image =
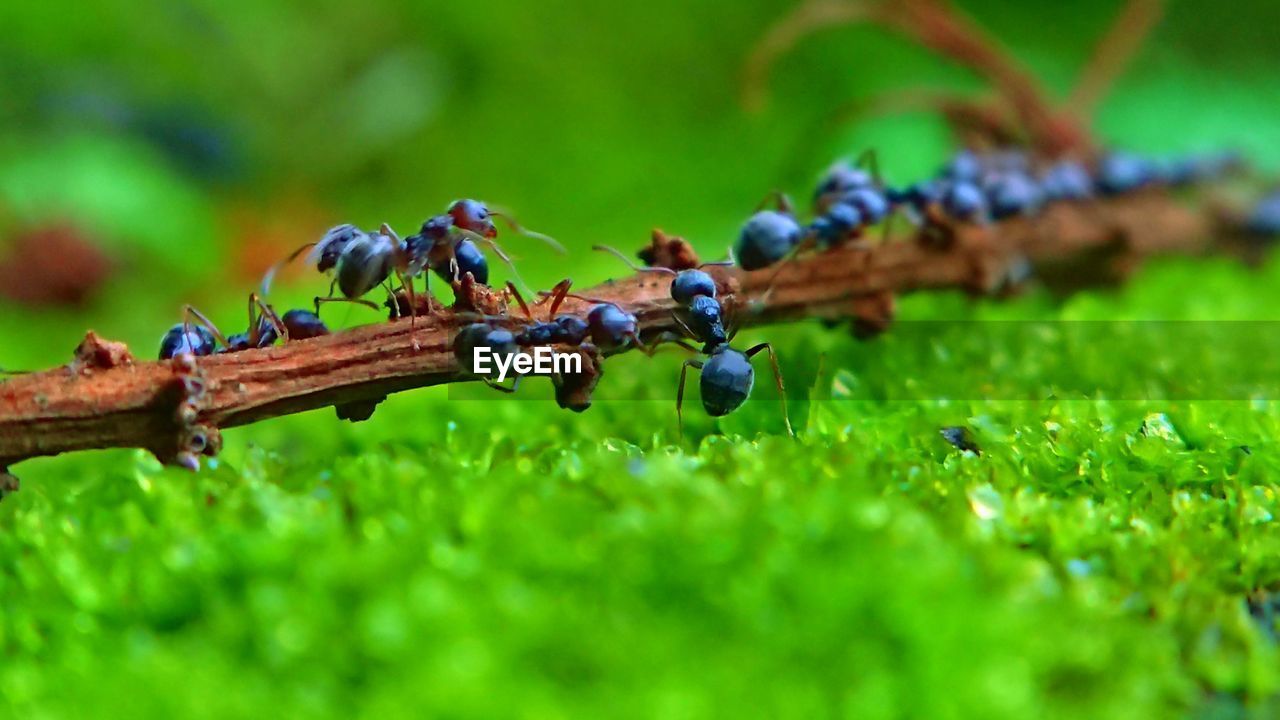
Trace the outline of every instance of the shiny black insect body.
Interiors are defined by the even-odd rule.
[[[159,355],[160,360],[171,359],[182,354],[205,356],[223,352],[237,352],[274,345],[279,340],[300,340],[328,334],[329,330],[314,312],[296,309],[288,311],[283,317],[278,316],[272,307],[261,300],[257,293],[251,293],[248,304],[249,326],[245,332],[226,336],[201,312],[189,305],[184,308],[184,320],[168,330],[162,338]]]
[[[710,274],[700,268],[675,271],[660,267],[639,268],[617,250],[606,246],[595,246],[599,250],[610,252],[636,271],[671,274],[670,295],[681,306],[673,315],[688,337],[702,344],[700,349],[687,344],[682,340],[676,342],[688,349],[706,356],[705,360],[688,359],[683,362],[677,395],[677,414],[681,429],[684,389],[689,368],[700,370],[700,384],[703,406],[708,415],[721,418],[739,408],[749,397],[754,385],[754,370],[750,362],[752,357],[765,350],[769,353],[782,405],[784,420],[788,433],[794,435],[786,407],[785,388],[775,353],[770,343],[761,343],[742,352],[730,346],[735,332],[725,330],[728,325],[716,282]]]

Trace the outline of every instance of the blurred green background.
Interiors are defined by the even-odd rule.
[[[287,707],[286,716],[442,715],[559,717],[580,714],[699,717],[742,711],[794,716],[941,717],[1111,716],[1264,712],[1279,684],[1272,636],[1250,622],[1243,595],[1276,581],[1274,406],[886,404],[793,409],[813,434],[799,446],[783,440],[772,393],[720,424],[691,411],[692,453],[672,447],[677,356],[612,360],[607,379],[654,403],[604,403],[577,417],[540,402],[459,402],[439,388],[391,398],[368,424],[339,424],[328,410],[227,432],[223,460],[194,479],[129,451],[32,461],[16,468],[24,489],[0,506],[0,712],[28,718],[91,715],[250,717]],[[483,198],[570,247],[567,259],[518,238],[508,241],[526,281],[545,288],[569,273],[581,287],[621,272],[590,244],[639,247],[654,226],[688,237],[708,259],[720,256],[760,198],[776,187],[802,196],[831,160],[873,147],[892,182],[928,174],[952,148],[944,125],[926,114],[836,119],[847,103],[914,86],[979,91],[978,79],[878,28],[841,28],[809,37],[773,70],[767,109],[748,115],[738,100],[748,50],[793,3],[586,2],[95,2],[0,4],[0,263],[5,284],[31,283],[22,244],[52,232],[105,255],[76,278],[112,268],[71,304],[0,299],[0,368],[40,368],[64,362],[88,327],[150,356],[186,301],[205,309],[230,333],[242,328],[244,298],[268,264],[338,221],[409,230],[459,196]],[[1259,0],[1225,5],[1177,1],[1095,119],[1101,138],[1120,147],[1163,155],[1234,147],[1264,169],[1280,169],[1280,5]],[[907,299],[904,318],[1274,318],[1276,267],[1251,274],[1229,262],[1183,261],[1152,270],[1123,293],[1087,294],[1063,306],[1038,292],[1003,311],[948,296]],[[961,2],[1057,93],[1068,89],[1116,3]],[[867,352],[880,373],[930,370],[929,357],[899,358],[814,326],[752,331],[779,344],[795,401],[877,376],[838,375],[846,357]],[[1007,449],[1003,463],[949,454],[936,429],[962,421]],[[274,295],[278,305],[307,304],[326,281],[298,271]],[[367,310],[342,308],[327,317],[343,324],[373,321]],[[1054,383],[1032,373],[1018,378],[1036,390]],[[833,358],[820,388],[815,357]]]
[[[775,69],[767,111],[748,116],[739,105],[743,61],[755,41],[792,6],[788,2],[608,4],[569,2],[372,3],[367,5],[212,2],[106,2],[0,8],[8,40],[1,52],[0,212],[9,236],[65,222],[108,249],[118,269],[88,304],[67,313],[7,304],[0,311],[0,367],[37,367],[59,361],[88,326],[148,351],[185,301],[207,308],[234,329],[241,313],[228,314],[269,262],[341,220],[369,226],[385,221],[406,232],[457,197],[478,197],[512,210],[524,223],[558,237],[574,251],[567,261],[516,238],[509,241],[529,282],[545,288],[570,269],[581,284],[618,272],[613,261],[585,251],[595,241],[637,247],[653,226],[686,235],[709,257],[724,252],[739,224],[767,191],[780,187],[802,195],[833,158],[876,147],[891,180],[908,181],[932,169],[948,150],[948,135],[935,117],[911,115],[832,123],[846,103],[910,87],[981,88],[970,75],[876,28],[841,29],[813,35]],[[1272,2],[1259,1],[1218,9],[1178,2],[1100,114],[1101,136],[1125,148],[1164,153],[1235,147],[1266,167],[1280,160],[1272,80],[1278,52],[1269,33],[1278,15]],[[1060,8],[1015,2],[985,2],[964,6],[1058,91],[1068,87],[1116,7],[1106,1]],[[309,298],[323,283],[308,275],[297,297]]]

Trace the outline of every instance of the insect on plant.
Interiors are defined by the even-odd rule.
[[[328,334],[329,330],[315,313],[298,309],[290,310],[282,317],[255,292],[250,294],[248,304],[249,325],[245,332],[224,336],[212,321],[191,305],[184,306],[184,319],[166,332],[161,341],[159,356],[161,360],[171,359],[182,354],[205,356],[220,352],[235,352],[272,346],[277,340],[301,340]]]
[[[704,409],[711,417],[723,417],[737,410],[749,398],[754,386],[754,369],[750,360],[761,351],[768,351],[781,403],[783,418],[788,434],[795,437],[787,409],[784,383],[775,351],[769,342],[760,343],[742,352],[730,346],[736,332],[731,322],[726,323],[724,307],[720,299],[716,282],[710,274],[699,268],[676,271],[662,267],[638,267],[615,248],[595,245],[594,249],[611,253],[637,272],[651,272],[671,275],[670,296],[681,308],[672,315],[688,337],[703,344],[699,349],[681,339],[674,342],[689,350],[705,356],[706,360],[686,359],[682,365],[676,404],[679,433],[683,435],[682,409],[688,369],[693,368],[700,371],[700,389]],[[704,265],[725,265],[731,263],[709,263]]]

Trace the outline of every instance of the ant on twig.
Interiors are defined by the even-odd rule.
[[[712,417],[726,416],[739,408],[749,397],[754,385],[754,371],[750,359],[762,351],[768,351],[781,402],[784,422],[789,435],[795,436],[787,409],[784,383],[775,351],[769,342],[760,343],[742,352],[730,346],[738,328],[726,331],[725,310],[718,296],[717,284],[711,275],[699,268],[676,271],[662,267],[638,267],[615,248],[599,245],[592,248],[613,254],[637,272],[652,272],[671,275],[670,296],[681,306],[685,317],[673,311],[672,316],[689,337],[703,344],[701,350],[680,339],[674,342],[689,350],[706,356],[706,360],[686,359],[682,365],[677,395],[677,412],[679,431],[683,436],[682,410],[687,371],[691,367],[700,371],[700,387],[704,410]],[[705,265],[721,265],[729,263],[706,263]]]
[[[276,271],[310,249],[307,261],[322,273],[334,271],[329,296],[316,298],[316,310],[324,302],[352,302],[376,309],[377,305],[362,298],[377,286],[384,286],[393,299],[395,294],[387,283],[393,274],[408,295],[411,320],[415,315],[416,301],[413,280],[429,268],[444,278],[455,283],[468,272],[481,284],[488,283],[488,264],[478,244],[487,244],[509,266],[514,276],[519,277],[509,257],[496,242],[497,230],[493,217],[501,218],[518,233],[544,241],[560,252],[565,249],[551,237],[524,229],[506,214],[493,211],[479,201],[466,199],[453,202],[445,213],[433,216],[423,223],[418,233],[402,240],[385,222],[377,232],[369,233],[349,224],[332,227],[318,242],[303,245],[271,269],[263,285],[264,295]]]
[[[191,305],[184,306],[184,319],[166,332],[161,341],[159,359],[168,360],[185,353],[197,356],[206,356],[219,352],[229,353],[272,346],[277,340],[301,340],[328,334],[329,330],[316,314],[305,310],[290,310],[282,317],[255,292],[250,294],[248,307],[249,325],[245,332],[224,336],[206,316]]]

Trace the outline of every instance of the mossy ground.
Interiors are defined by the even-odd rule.
[[[857,400],[859,387],[901,386],[901,379],[945,372],[957,388],[983,387],[985,370],[945,361],[949,354],[1006,352],[998,334],[975,334],[976,349],[952,337],[929,353],[886,337],[868,345],[815,326],[750,332],[781,341],[799,439],[782,436],[776,399],[762,380],[757,400],[718,425],[691,408],[686,443],[677,445],[672,400],[679,356],[617,358],[605,378],[615,394],[648,399],[605,401],[581,417],[560,412],[544,400],[459,400],[438,389],[392,398],[364,425],[342,424],[325,411],[232,431],[218,464],[194,476],[127,452],[86,454],[21,465],[23,490],[0,505],[0,699],[14,717],[110,716],[257,717],[268,707],[294,717],[453,715],[712,717],[738,713],[804,717],[1141,717],[1265,713],[1280,684],[1274,628],[1250,613],[1249,594],[1280,581],[1276,438],[1280,409],[1271,399],[1162,400],[1160,383],[1131,375],[1139,360],[1112,346],[1093,398],[1062,397],[1062,379],[1037,368],[1004,367],[1002,384],[1042,400]],[[1226,261],[1172,261],[1150,269],[1122,291],[1088,293],[1057,305],[1041,293],[1000,306],[947,296],[908,299],[903,320],[1205,319],[1267,319],[1249,308],[1275,307],[1280,266],[1250,271]],[[939,429],[968,426],[982,454],[961,452],[942,440]],[[1227,385],[1226,367],[1207,370],[1209,386]],[[1259,354],[1276,341],[1258,337]]]

